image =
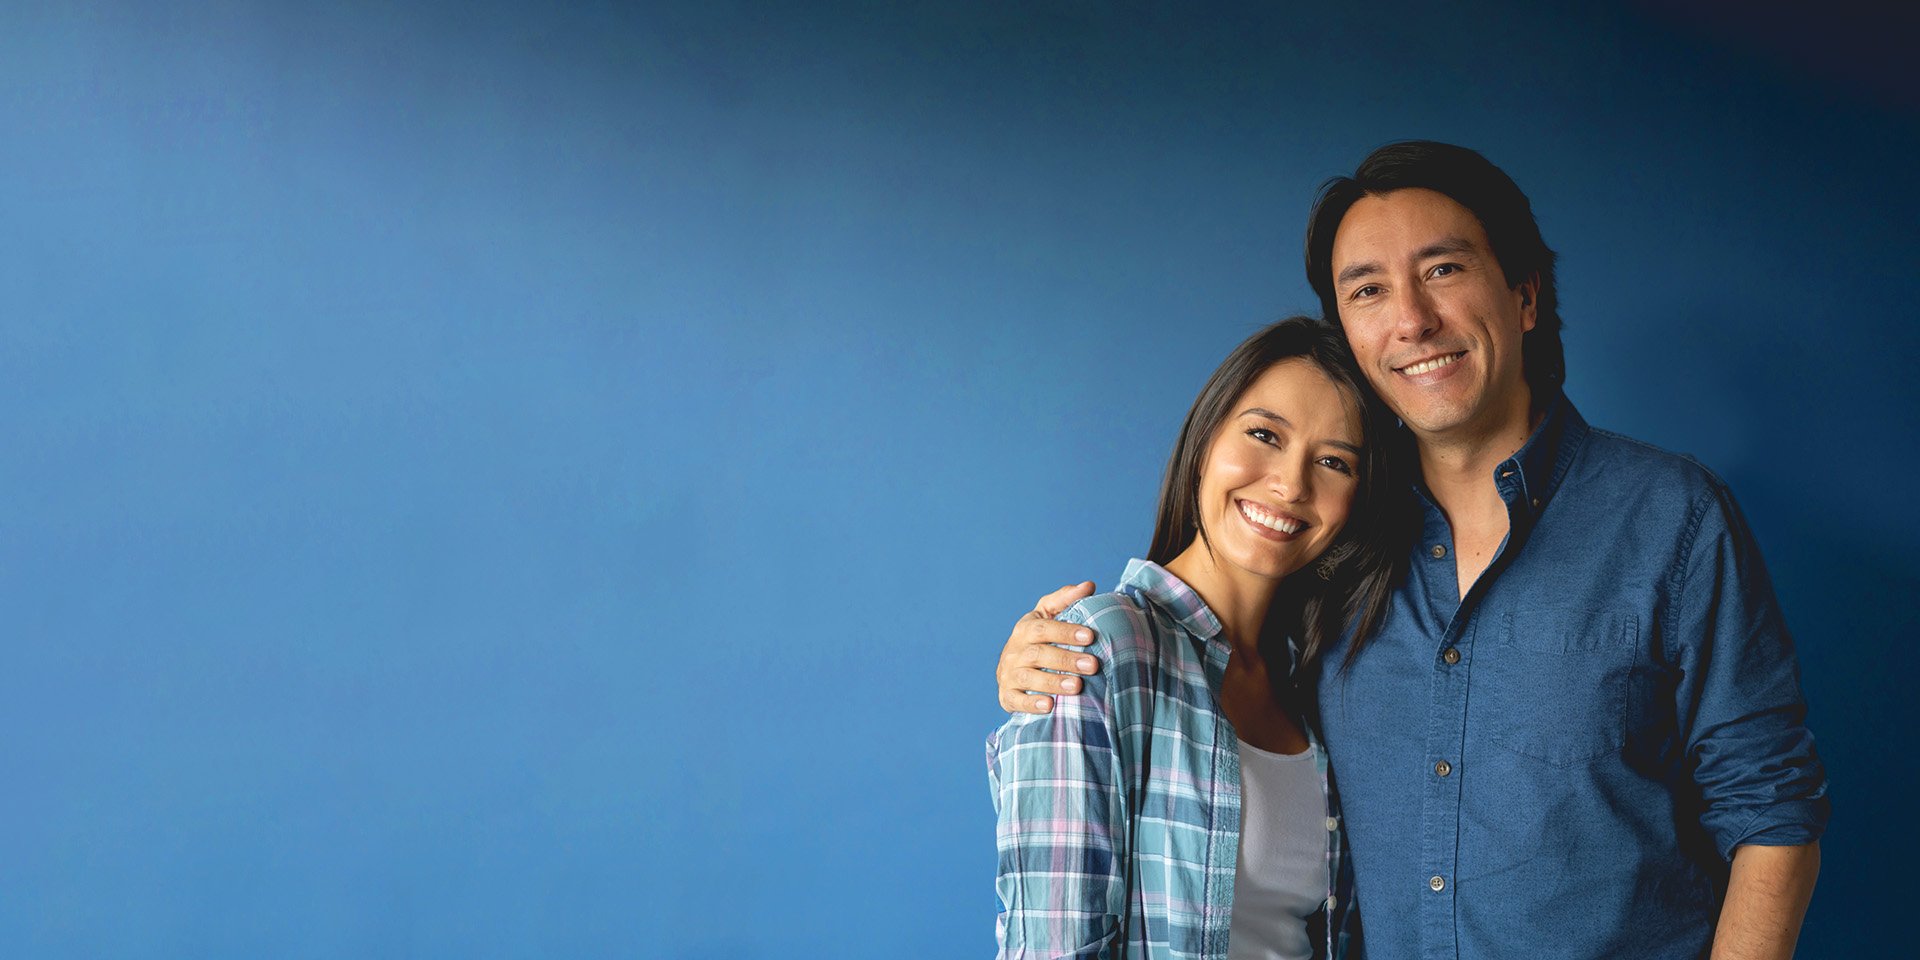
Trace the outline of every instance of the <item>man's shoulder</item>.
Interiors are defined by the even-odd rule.
[[[1587,442],[1574,469],[1586,480],[1596,485],[1587,490],[1589,495],[1600,493],[1625,501],[1644,501],[1652,494],[1656,500],[1672,503],[1696,504],[1708,498],[1721,499],[1727,496],[1727,484],[1711,469],[1691,455],[1670,451],[1650,443],[1608,430],[1593,428],[1588,433]]]

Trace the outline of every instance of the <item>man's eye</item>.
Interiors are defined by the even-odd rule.
[[[1377,295],[1380,291],[1380,286],[1368,284],[1356,289],[1351,294],[1351,299],[1358,299],[1370,297]]]
[[[1433,268],[1430,275],[1434,277],[1439,277],[1449,275],[1457,272],[1461,269],[1459,265],[1448,263],[1438,265]]]

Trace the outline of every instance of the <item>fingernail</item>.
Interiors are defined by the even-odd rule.
[[[1095,667],[1095,663],[1093,659],[1088,657],[1083,657],[1078,659],[1077,664],[1078,669],[1085,671],[1092,671]]]
[[[1075,638],[1083,642],[1091,642],[1093,637],[1090,631],[1082,629],[1075,632]]]
[[[1063,691],[1072,692],[1076,687],[1076,678],[1068,677],[1060,680],[1060,686]]]
[[[1047,710],[1049,703],[1046,698],[1036,698],[1033,702],[1033,707],[1037,710],[1043,712]]]

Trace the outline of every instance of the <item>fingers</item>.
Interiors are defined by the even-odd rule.
[[[1053,618],[1078,601],[1092,595],[1095,585],[1089,581],[1063,587],[1040,599],[1035,609],[1019,620],[1003,650],[996,673],[1000,706],[1010,712],[1045,714],[1052,710],[1054,693],[1069,695],[1080,693],[1084,683],[1074,674],[1093,675],[1100,668],[1097,660],[1081,651],[1064,649],[1054,644],[1083,647],[1094,643],[1095,632],[1083,625],[1058,622]]]
[[[1083,625],[1063,622],[1039,616],[1040,611],[1034,611],[1017,622],[1002,658],[1017,652],[1020,647],[1064,644],[1083,647],[1092,644],[1095,636],[1092,629]]]
[[[1096,658],[1079,649],[1066,649],[1053,645],[1057,638],[1050,637],[1047,642],[1032,644],[1016,650],[1010,650],[1008,656],[1004,658],[1004,665],[1010,669],[1033,668],[1085,675],[1092,675],[1098,671],[1099,664]],[[1077,631],[1089,632],[1087,628],[1048,621],[1051,626],[1075,627]]]
[[[1079,677],[1067,674],[1054,673],[1032,667],[1020,667],[1006,670],[999,693],[999,700],[1002,708],[1011,712],[1042,714],[1050,712],[1053,702],[1050,692],[1069,696],[1082,691],[1083,682]],[[1055,651],[1063,655],[1067,651]]]
[[[1074,603],[1093,594],[1095,587],[1091,581],[1084,582],[1063,587],[1045,596],[1037,603],[1035,612],[1048,619],[1059,615]]]
[[[1002,687],[999,699],[1001,707],[1004,711],[1042,715],[1051,712],[1053,701],[1051,697],[1012,692]]]
[[[1064,675],[1045,671],[1035,668],[1021,668],[1010,671],[1009,688],[1015,691],[1026,691],[1038,694],[1076,694],[1082,691],[1083,682],[1080,677],[1069,674]]]
[[[1012,671],[1024,668],[1038,668],[1090,675],[1098,671],[1098,660],[1082,651],[1054,645],[1067,644],[1077,647],[1083,647],[1093,642],[1094,632],[1086,626],[1050,620],[1024,619],[1018,623],[1002,653],[996,673],[1003,686],[1010,686]]]

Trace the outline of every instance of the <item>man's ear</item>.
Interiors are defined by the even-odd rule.
[[[1539,273],[1533,273],[1516,287],[1521,297],[1520,303],[1523,313],[1523,331],[1531,331],[1537,324],[1537,295],[1540,283]]]

